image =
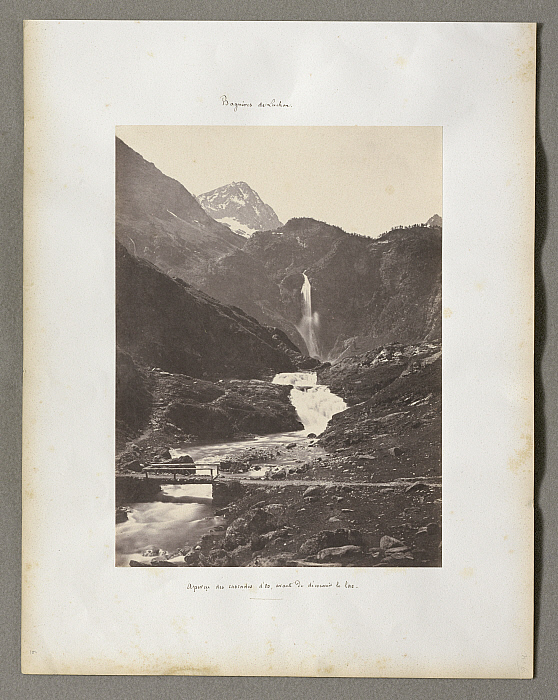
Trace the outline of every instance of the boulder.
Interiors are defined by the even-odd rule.
[[[401,562],[405,562],[408,560],[414,560],[414,558],[410,551],[393,551],[389,550],[386,554],[382,561],[383,565],[389,564],[398,566],[401,565]]]
[[[429,489],[428,485],[423,482],[418,481],[406,487],[405,492],[414,492],[425,491]]]
[[[174,458],[170,460],[172,464],[194,464],[194,462],[193,458],[189,455],[182,455]]]
[[[249,566],[260,567],[276,567],[295,566],[297,565],[296,554],[292,552],[286,552],[266,557],[255,557]]]
[[[317,554],[318,561],[327,561],[333,559],[338,559],[354,555],[362,554],[362,548],[354,545],[346,545],[344,546],[328,548],[320,550]]]
[[[277,539],[286,539],[291,536],[291,532],[286,528],[279,528],[281,529],[274,530],[264,534],[258,537],[258,545],[262,544],[257,548],[262,549],[269,543]]]
[[[151,452],[152,458],[156,461],[171,461],[171,454],[168,448],[153,448]]]
[[[356,529],[340,528],[336,530],[323,530],[307,540],[300,546],[300,553],[306,556],[314,554],[323,549],[348,545],[362,546],[363,542],[363,537],[361,531]]]
[[[262,506],[262,510],[278,519],[284,514],[285,510],[285,506],[281,504],[270,504],[263,507]]]
[[[383,535],[380,540],[380,549],[385,550],[390,549],[394,547],[402,546],[404,544],[400,540],[386,535]]]
[[[303,496],[304,497],[313,496],[317,496],[321,493],[321,489],[320,486],[315,485],[317,486],[310,486],[304,491]]]
[[[247,461],[233,460],[228,459],[220,461],[219,466],[220,471],[224,471],[234,473],[243,473],[249,471],[250,465]]]
[[[158,558],[151,561],[151,566],[162,567],[173,567],[178,566],[175,562],[171,562],[165,559]]]
[[[245,544],[247,545],[242,545],[233,550],[231,554],[230,553],[232,564],[235,566],[247,566],[250,561],[252,560],[253,552],[252,548],[250,544]]]
[[[121,469],[129,471],[140,472],[142,469],[142,464],[137,459],[133,459],[121,465]]]
[[[158,565],[160,562],[167,561],[167,556],[163,555],[161,556],[157,556],[151,559],[150,563],[154,566],[154,565]]]
[[[199,561],[203,566],[210,567],[230,566],[235,564],[233,564],[231,556],[225,549],[219,548],[213,549],[206,555],[200,553],[199,557]]]
[[[264,549],[267,543],[263,536],[255,535],[251,537],[250,544],[252,551],[255,552],[260,551]]]
[[[193,550],[189,552],[184,556],[184,562],[185,562],[187,566],[197,566],[199,561],[199,551]]]
[[[265,510],[261,508],[251,508],[245,515],[234,520],[229,526],[226,531],[224,542],[224,548],[230,551],[241,545],[244,545],[249,543],[253,535],[259,535],[277,528],[277,520],[274,514],[268,510],[271,506],[267,506]]]

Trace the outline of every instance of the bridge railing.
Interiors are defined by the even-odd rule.
[[[177,474],[194,476],[203,475],[199,472],[205,472],[213,480],[219,473],[219,463],[207,464],[200,465],[192,464],[183,465],[168,463],[163,463],[159,462],[143,467],[142,471],[145,475],[147,479],[150,472],[155,474],[160,473],[172,473],[175,481]]]

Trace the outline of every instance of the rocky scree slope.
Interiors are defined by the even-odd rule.
[[[319,381],[327,385],[347,401],[349,409],[333,416],[318,442],[329,451],[334,450],[344,468],[364,477],[370,472],[379,481],[399,477],[414,479],[441,476],[441,416],[442,370],[441,347],[438,343],[424,343],[417,346],[396,344],[385,346],[359,356],[344,359],[335,365],[318,370]]]

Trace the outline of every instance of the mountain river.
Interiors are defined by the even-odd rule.
[[[127,566],[131,560],[149,563],[158,552],[170,553],[178,548],[195,545],[203,534],[224,523],[224,518],[216,516],[212,503],[212,486],[200,484],[165,484],[155,502],[127,504],[128,520],[116,525],[116,566]],[[312,372],[281,373],[274,377],[273,383],[292,386],[290,399],[305,429],[299,431],[262,436],[232,442],[190,445],[182,449],[170,450],[173,457],[189,454],[198,466],[218,462],[225,457],[231,459],[249,450],[265,450],[260,461],[265,464],[259,468],[256,464],[245,476],[251,478],[261,478],[270,465],[287,466],[296,462],[291,450],[284,449],[297,443],[308,444],[308,434],[318,435],[324,431],[331,416],[346,409],[346,403],[325,386],[317,384],[316,374]],[[169,560],[183,563],[183,555]]]

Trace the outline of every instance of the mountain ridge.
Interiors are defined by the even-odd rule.
[[[209,260],[237,249],[243,243],[243,239],[208,215],[194,197],[182,184],[166,175],[117,137],[116,142],[116,238],[132,254],[152,262],[164,272],[194,284]]]
[[[241,250],[234,251],[209,264],[206,276],[199,285],[209,294],[245,309],[262,323],[279,325],[300,348],[305,346],[297,327],[301,318],[301,292],[305,270],[311,284],[313,309],[318,315],[318,335],[321,359],[333,360],[348,354],[357,354],[391,342],[413,343],[441,337],[441,229],[424,225],[395,229],[376,239],[347,233],[338,227],[307,218],[290,219],[279,231],[255,232]]]
[[[196,377],[223,378],[256,378],[283,371],[293,371],[305,360],[279,329],[265,327],[238,308],[223,304],[181,280],[172,278],[159,270],[152,262],[135,258],[117,241],[116,246],[116,297],[117,345],[143,366],[155,366],[162,370]]]
[[[132,256],[152,262],[163,273],[192,285],[223,304],[237,307],[263,325],[280,328],[296,346],[304,350],[306,345],[299,329],[302,316],[301,293],[305,271],[311,285],[312,306],[315,313],[320,359],[330,361],[392,342],[412,343],[439,339],[441,335],[441,218],[435,214],[424,224],[395,228],[375,238],[345,232],[341,228],[307,217],[291,218],[284,225],[256,231],[247,239],[210,217],[195,197],[179,182],[170,178],[119,139],[116,143],[116,236]],[[243,191],[246,196],[253,192],[245,182],[233,182],[229,192]]]

